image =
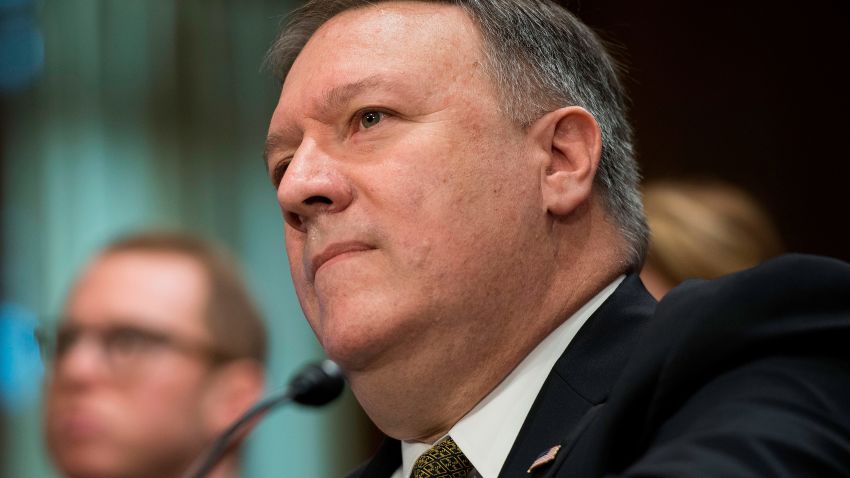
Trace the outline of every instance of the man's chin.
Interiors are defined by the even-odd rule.
[[[139,447],[133,448],[126,443],[115,439],[114,434],[108,437],[104,435],[101,439],[73,440],[54,435],[50,441],[50,450],[55,464],[63,476],[70,478],[114,478],[139,476],[140,468],[144,468],[148,465],[139,455],[145,451]]]
[[[369,338],[346,338],[337,336],[330,340],[321,341],[327,357],[334,361],[348,374],[365,372],[375,367],[377,361],[386,359],[381,354],[386,351],[387,346]]]
[[[63,476],[70,478],[114,478],[119,477],[132,476],[130,473],[109,457],[103,457],[104,453],[99,453],[93,450],[70,450],[58,455],[56,461],[57,468],[61,471]]]
[[[346,375],[374,372],[382,368],[386,365],[397,361],[398,357],[395,349],[399,348],[399,344],[390,334],[366,333],[343,333],[339,332],[329,334],[321,340],[322,346],[328,358],[335,361],[346,373]]]
[[[398,317],[387,316],[384,311],[376,311],[367,300],[350,300],[346,301],[335,301],[332,307],[322,307],[313,328],[327,356],[336,362],[347,372],[360,371],[370,368],[376,360],[387,360],[383,355],[388,355],[393,344],[393,338],[400,321]]]

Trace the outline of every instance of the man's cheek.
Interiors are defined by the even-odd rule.
[[[287,237],[286,246],[286,251],[290,273],[293,282],[297,289],[306,283],[306,273],[302,258],[302,247],[294,241],[290,241]]]
[[[296,274],[293,271],[293,280],[297,297],[304,315],[314,332],[318,335],[319,331],[319,316],[320,309],[318,305],[318,300],[316,296],[315,290],[312,286],[307,284],[302,275],[300,280],[295,277]]]

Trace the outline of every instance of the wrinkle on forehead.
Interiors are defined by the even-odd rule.
[[[416,71],[417,76],[443,74],[450,71],[453,76],[470,76],[481,70],[486,61],[481,33],[476,23],[463,9],[454,5],[414,2],[386,2],[345,11],[328,20],[313,34],[296,59],[283,84],[284,92],[291,83],[314,84],[330,78],[335,83],[360,81],[350,76],[351,71],[391,74],[403,72],[411,73],[401,68],[432,66],[431,71]],[[370,54],[375,56],[364,65],[364,59]]]
[[[473,19],[460,7],[446,4],[411,1],[407,2],[387,2],[357,8],[340,13],[323,24],[310,38],[298,57],[302,56],[318,43],[328,42],[339,45],[341,49],[351,48],[371,51],[387,55],[386,59],[434,59],[440,53],[445,53],[443,60],[473,64],[484,63],[483,41],[479,30]]]

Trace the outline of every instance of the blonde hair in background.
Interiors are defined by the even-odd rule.
[[[754,266],[765,260],[782,253],[784,248],[776,228],[766,213],[749,194],[739,188],[723,182],[706,180],[702,181],[668,181],[649,183],[644,187],[644,204],[650,230],[650,244],[646,265],[674,286],[688,278],[702,278],[709,279]]]

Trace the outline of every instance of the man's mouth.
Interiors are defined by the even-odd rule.
[[[328,246],[320,253],[312,257],[307,267],[308,278],[311,282],[315,279],[316,275],[321,268],[335,262],[346,258],[354,254],[375,249],[373,247],[361,242],[353,241],[334,243]]]
[[[104,431],[101,420],[93,414],[86,412],[77,411],[73,412],[64,412],[56,421],[57,430],[63,439],[72,440],[89,440],[101,437]]]

